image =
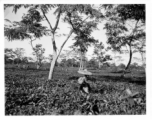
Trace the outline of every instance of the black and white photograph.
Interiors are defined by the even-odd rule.
[[[105,4],[88,4],[86,1],[86,4],[47,4],[44,0],[44,4],[6,4],[8,3],[3,4],[4,20],[4,35],[4,48],[3,52],[4,56],[4,116],[37,116],[35,115],[44,116],[77,115],[81,116],[108,115],[146,115],[147,111],[146,76],[146,52],[146,4],[121,4],[117,3]]]

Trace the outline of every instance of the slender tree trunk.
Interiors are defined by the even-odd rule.
[[[132,57],[132,52],[131,45],[129,45],[129,50],[130,48],[129,53],[129,60],[127,66],[126,66],[122,76],[124,77],[125,74],[127,69],[128,69],[131,63]]]
[[[84,70],[84,57],[82,52],[82,70]]]
[[[142,63],[143,66],[145,70],[145,74],[146,72],[146,62],[144,58],[144,53],[143,52],[139,52],[141,53]]]
[[[40,69],[40,65],[38,63],[36,67],[37,67],[37,71],[38,70]]]
[[[86,61],[85,57],[86,55],[84,51],[83,56],[83,70],[88,68],[86,66]]]
[[[143,65],[144,63],[144,59],[143,54],[144,53],[140,52],[142,60]]]
[[[57,29],[60,18],[61,13],[61,9],[60,8],[59,12],[57,16],[57,19],[55,25],[55,26],[53,29],[51,23],[50,22],[45,14],[46,13],[42,10],[44,9],[41,9],[44,16],[50,27],[51,31],[53,49],[53,59],[51,63],[49,75],[48,80],[51,80],[52,79],[54,70],[55,64],[63,48],[65,44],[68,40],[69,38],[72,34],[74,30],[72,29],[66,39],[63,43],[59,51],[58,56],[57,54],[57,50],[54,36],[56,29]],[[90,17],[88,16],[87,18],[82,21],[82,23],[88,19]]]
[[[51,80],[53,77],[54,69],[57,59],[57,54],[54,50],[53,57],[53,59],[51,63],[49,74],[48,80]]]
[[[80,53],[80,65],[79,70],[82,70],[82,53]]]
[[[84,58],[83,63],[83,69],[86,69],[86,62]]]
[[[126,71],[129,67],[132,59],[132,52],[131,45],[129,46],[130,50],[129,55],[129,60],[127,65],[125,69]]]
[[[54,68],[58,58],[65,44],[66,43],[73,32],[73,30],[71,30],[65,41],[63,43],[57,55],[57,49],[55,41],[54,34],[52,34],[52,38],[53,52],[53,59],[51,63],[49,75],[48,80],[51,80],[53,77]]]
[[[99,70],[101,67],[101,62],[99,61],[98,66]]]
[[[145,63],[144,54],[143,52],[140,52],[142,60],[142,63],[145,69],[146,69]]]
[[[37,38],[33,39],[34,40],[31,39],[30,43],[33,50],[35,52],[37,61],[36,65],[35,65],[37,70],[39,70],[41,66],[41,63],[39,61],[39,56],[37,52],[35,50],[33,46],[33,41],[37,40],[35,39]]]
[[[85,63],[84,58],[84,53],[80,53],[82,54],[82,62],[81,60],[82,63],[81,64],[82,68],[80,69],[84,70],[84,61]]]
[[[50,68],[48,79],[49,80],[51,80],[53,77],[54,68],[57,60],[57,49],[55,41],[54,34],[52,34],[52,38],[53,52],[53,59],[51,63]]]
[[[82,70],[84,70],[84,61],[82,59]]]

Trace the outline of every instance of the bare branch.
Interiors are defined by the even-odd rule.
[[[66,39],[63,43],[59,51],[57,58],[58,58],[65,44],[66,43],[73,32],[73,28],[69,33],[69,34]]]
[[[36,38],[32,40],[32,38],[29,39],[31,40],[30,43],[31,45],[33,50],[35,51],[33,45],[33,41],[37,40],[36,39]]]
[[[41,7],[41,10],[43,14],[49,25],[51,29],[52,32],[53,30],[52,26],[50,22],[45,14],[45,13]]]
[[[137,25],[139,21],[140,20],[138,20],[135,25],[135,27],[132,32],[134,36],[135,31],[137,27]]]
[[[54,29],[53,27],[53,32],[55,32],[57,28],[60,18],[61,12],[61,8],[60,8],[57,18],[57,19]]]
[[[68,40],[72,34],[74,30],[73,28],[69,33],[69,34],[66,39],[63,43],[59,51],[57,58],[58,58],[65,44]],[[89,17],[89,16],[81,22],[81,24],[86,21]],[[78,27],[80,24],[77,26]]]
[[[71,20],[70,18],[70,21],[69,21],[71,25],[73,30],[75,29]]]
[[[87,20],[90,16],[86,17],[86,19],[84,19],[81,23],[81,24]]]
[[[35,39],[37,38],[34,39],[30,38],[31,41],[30,41],[32,48],[36,55],[37,57],[38,55],[38,54],[34,48],[33,45],[33,41],[37,40]],[[38,62],[38,57],[37,60]]]

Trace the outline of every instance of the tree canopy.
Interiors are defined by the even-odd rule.
[[[134,4],[130,5],[105,5],[106,11],[107,21],[105,25],[106,33],[106,34],[108,38],[107,42],[113,50],[123,53],[124,48],[127,47],[127,49],[130,55],[128,65],[127,63],[126,69],[128,68],[131,62],[132,54],[138,47],[138,46],[142,44],[141,40],[142,41],[145,41],[145,5],[143,4],[138,4],[140,5]]]

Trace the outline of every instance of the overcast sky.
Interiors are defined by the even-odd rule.
[[[19,41],[15,41],[9,42],[9,41],[5,39],[5,48],[14,48],[12,49],[19,48],[24,48],[26,53],[26,54],[24,55],[33,57],[32,52],[33,52],[31,46],[30,47],[30,42],[29,40]],[[43,48],[45,48],[45,55],[47,58],[48,54],[52,54],[52,50],[51,37],[49,36],[45,36],[40,39],[37,39],[37,40],[33,42],[34,46],[37,44],[42,44]],[[24,12],[25,14],[27,10],[23,8],[19,9],[17,13],[12,12],[12,8],[9,8],[5,10],[4,17],[6,19],[8,19],[12,21],[20,21],[23,14]],[[104,22],[98,25],[98,29],[100,30],[95,30],[92,34],[92,36],[96,39],[103,42],[106,47],[107,45],[106,43],[107,39],[105,32],[107,32],[103,29],[104,25]],[[59,25],[60,30],[57,30],[58,34],[68,34],[70,30],[69,28],[70,26],[66,23],[62,22],[62,20],[60,20]],[[116,64],[122,63],[127,64],[129,58],[129,54],[125,54],[121,55],[119,53],[113,54],[115,53],[109,53],[113,56],[112,57],[119,55],[123,57],[122,58],[120,61],[118,61],[115,59],[114,58],[113,63],[115,60]],[[66,37],[67,36],[59,36],[61,37],[56,36],[56,41],[58,49],[59,49],[61,45],[64,41]],[[51,22],[52,26],[54,26],[56,18],[55,17],[53,14],[53,12],[49,12],[47,15],[48,18]],[[70,48],[67,48],[73,44],[73,39],[72,41],[73,36],[74,35],[72,35],[64,47],[63,50],[66,50]],[[90,58],[93,52],[93,47],[89,47],[87,54],[87,57]],[[133,53],[133,57],[136,57],[141,58],[140,54],[138,53],[134,54]],[[43,22],[43,25],[48,26],[48,24],[47,22]],[[141,62],[137,61],[139,64],[141,64]],[[134,62],[135,61],[134,58],[132,62]]]

